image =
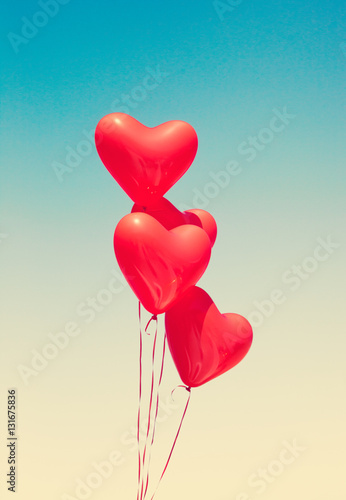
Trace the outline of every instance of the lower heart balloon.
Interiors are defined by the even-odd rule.
[[[251,326],[245,318],[237,314],[231,313],[221,314],[208,294],[199,287],[192,286],[184,295],[165,315],[165,322],[168,344],[176,367],[183,382],[189,387],[196,387],[202,385],[229,370],[241,361],[250,349],[253,335]]]
[[[123,218],[117,225],[114,236],[114,246],[116,257],[122,272],[137,297],[146,309],[153,314],[163,313],[177,301],[186,290],[197,283],[207,267],[210,258],[211,248],[209,237],[202,228],[192,225],[180,226],[169,231],[164,228],[157,220],[145,213],[131,213]]]
[[[193,209],[182,212],[177,209],[174,205],[165,198],[161,198],[157,203],[148,207],[144,207],[135,203],[131,212],[141,212],[149,214],[162,224],[165,228],[169,230],[181,225],[188,224],[192,224],[203,228],[207,233],[210,239],[211,244],[213,247],[217,234],[217,226],[215,220],[211,214],[204,210],[200,209]]]

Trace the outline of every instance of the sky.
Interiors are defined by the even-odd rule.
[[[189,170],[166,195],[181,210],[198,207],[213,214],[219,229],[209,266],[198,285],[207,291],[221,312],[235,312],[248,318],[254,329],[254,344],[245,359],[228,373],[192,392],[190,406],[170,466],[155,498],[168,500],[179,497],[222,500],[286,499],[341,500],[346,494],[342,473],[345,432],[344,304],[345,294],[345,116],[346,20],[342,1],[321,2],[288,0],[257,3],[249,0],[170,2],[51,0],[3,0],[0,19],[1,76],[0,229],[1,279],[1,452],[1,474],[7,473],[7,391],[15,387],[17,400],[17,499],[134,499],[137,487],[137,458],[132,433],[136,423],[138,399],[138,322],[136,298],[122,277],[113,250],[113,233],[118,220],[131,211],[132,203],[104,167],[97,154],[92,135],[99,120],[109,112],[126,112],[150,128],[170,120],[184,120],[195,128],[200,142],[196,158]],[[177,390],[172,403],[169,392],[181,382],[168,352],[161,393],[162,403],[151,467],[152,488],[160,475],[183,410],[187,395]],[[110,472],[97,486],[96,466],[113,456]],[[89,298],[97,300],[97,310],[86,314]],[[146,361],[150,358],[152,335],[145,339]],[[1,495],[11,498],[2,474]],[[165,326],[159,317],[159,340],[161,346]],[[48,352],[53,338],[63,346]],[[150,363],[145,366],[145,381],[149,385]]]

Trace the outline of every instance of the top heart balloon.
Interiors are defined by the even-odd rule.
[[[198,144],[197,134],[192,126],[185,122],[176,120],[167,122],[152,128],[145,126],[129,115],[122,113],[111,113],[102,118],[96,127],[95,136],[96,148],[103,163],[114,178],[133,201],[138,204],[145,207],[156,203],[183,175],[191,165],[196,155]]]

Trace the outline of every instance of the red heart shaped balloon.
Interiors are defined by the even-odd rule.
[[[182,121],[171,121],[152,128],[145,126],[132,117],[123,113],[112,113],[102,118],[96,128],[95,137],[96,147],[101,160],[114,178],[133,201],[143,206],[147,206],[156,202],[177,182],[186,171],[194,160],[197,150],[198,142],[196,133],[192,126]]]
[[[180,226],[169,231],[151,216],[144,213],[132,213],[124,217],[118,224],[115,230],[114,239],[115,254],[122,272],[136,296],[147,310],[153,314],[158,314],[164,312],[176,302],[186,290],[197,282],[207,267],[210,257],[211,249],[209,237],[203,229],[193,225]]]
[[[211,244],[213,247],[217,234],[217,226],[214,218],[207,211],[200,209],[193,209],[183,212],[179,211],[174,205],[165,198],[161,198],[156,204],[147,208],[140,206],[142,205],[135,204],[132,209],[131,213],[140,212],[147,213],[153,217],[168,230],[172,229],[178,226],[186,224],[192,224],[203,228],[207,233],[210,239]]]
[[[202,385],[230,369],[240,362],[247,353],[251,345],[253,336],[251,325],[244,317],[233,313],[221,314],[208,294],[200,288],[194,286],[189,289],[179,301],[165,314],[165,322],[168,344],[175,364],[183,383],[190,387],[196,387]]]

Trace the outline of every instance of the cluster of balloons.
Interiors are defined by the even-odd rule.
[[[222,374],[240,362],[249,350],[252,340],[252,327],[245,318],[233,313],[221,314],[207,293],[195,285],[206,270],[217,233],[217,228],[214,218],[206,210],[196,209],[181,212],[164,197],[165,193],[181,178],[191,165],[196,155],[198,143],[196,132],[191,125],[182,121],[170,121],[153,128],[146,127],[132,117],[123,113],[112,113],[102,118],[96,128],[95,140],[98,153],[104,165],[134,203],[131,213],[122,218],[115,229],[114,240],[115,254],[121,270],[131,288],[142,305],[154,316],[165,312],[165,325],[168,345],[181,379],[188,388],[199,386]]]

